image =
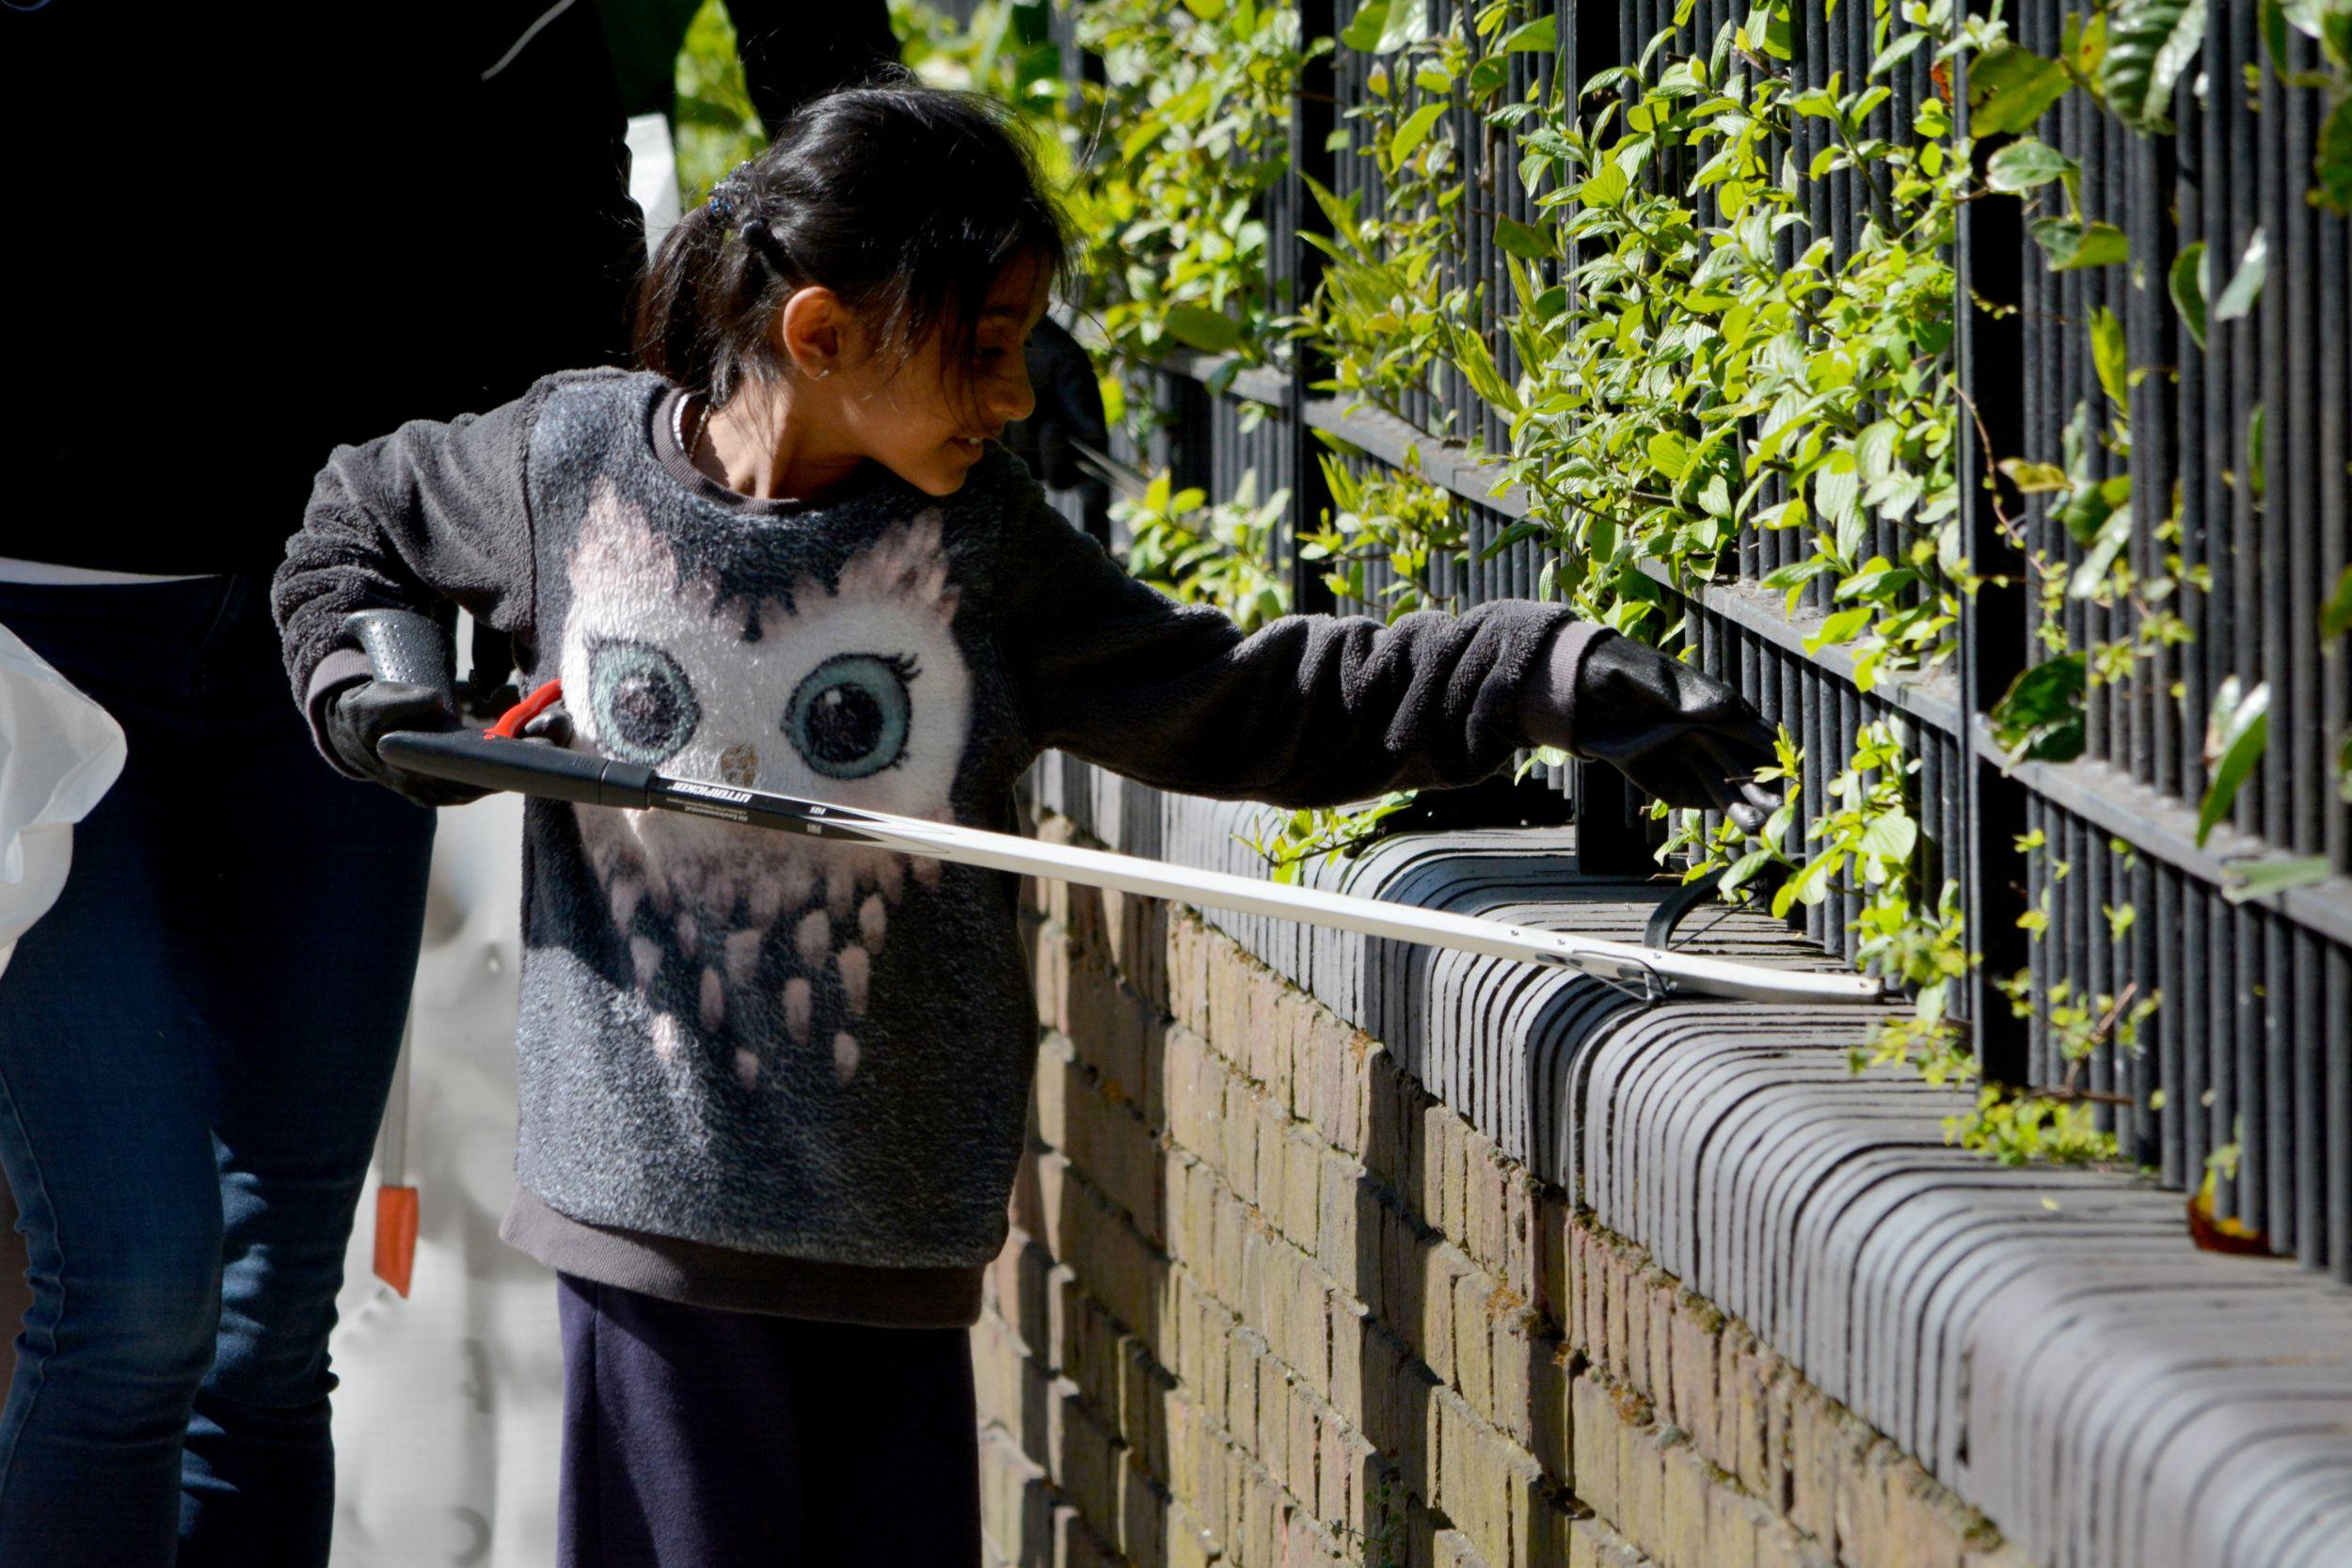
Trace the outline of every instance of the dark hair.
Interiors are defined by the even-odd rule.
[[[771,147],[715,186],[712,199],[686,214],[663,241],[637,293],[632,338],[641,362],[680,387],[724,404],[749,380],[775,377],[784,369],[771,334],[775,317],[794,291],[813,284],[832,290],[877,333],[879,351],[901,365],[935,329],[954,335],[950,365],[966,366],[980,303],[1004,268],[1024,261],[1041,265],[1056,285],[1066,280],[1071,246],[1066,219],[1044,185],[1031,145],[1008,110],[974,95],[928,87],[904,74],[811,100],[784,122]]]

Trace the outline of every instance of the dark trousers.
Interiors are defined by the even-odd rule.
[[[125,772],[74,834],[72,869],[57,905],[24,936],[0,981],[0,1158],[22,1215],[32,1291],[0,1430],[0,1568],[316,1567],[326,1561],[334,1496],[326,1344],[349,1233],[397,1051],[421,931],[433,816],[379,788],[342,780],[317,757],[287,688],[260,576],[145,585],[0,588],[0,621],[115,716],[129,737]]]
[[[980,1553],[977,1418],[968,1332],[961,1329],[901,1329],[844,1325],[685,1306],[568,1275],[558,1276],[566,1386],[557,1555],[561,1568],[976,1568]]]

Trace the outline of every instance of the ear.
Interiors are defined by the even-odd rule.
[[[791,293],[779,314],[776,329],[784,356],[803,377],[820,380],[841,367],[853,350],[856,321],[835,292],[818,285],[809,285]]]

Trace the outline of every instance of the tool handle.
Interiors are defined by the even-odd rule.
[[[599,806],[644,808],[651,805],[656,773],[641,765],[532,742],[486,738],[471,732],[433,733],[407,731],[385,736],[376,748],[385,761],[405,770],[492,790],[508,791]]]

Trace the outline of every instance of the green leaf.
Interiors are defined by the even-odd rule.
[[[1387,24],[1389,6],[1386,0],[1370,0],[1359,7],[1340,35],[1340,41],[1348,48],[1364,53],[1371,53],[1376,48]]]
[[[1503,215],[1498,219],[1496,237],[1498,245],[1508,255],[1525,260],[1549,260],[1559,253],[1549,231]]]
[[[2121,262],[2128,260],[2128,242],[2120,230],[2102,221],[2086,225],[2073,217],[2044,217],[2028,224],[2029,233],[2048,257],[2050,271],[2078,270]]]
[[[2100,68],[2100,82],[2108,108],[2133,129],[2144,133],[2170,130],[2168,109],[2176,84],[2201,46],[2206,24],[2207,0],[2119,0],[2108,14],[2106,53]]]
[[[1475,332],[1457,327],[1449,332],[1451,357],[1480,397],[1511,414],[1518,413],[1521,405],[1516,393],[1502,378],[1485,342]]]
[[[2208,288],[2207,246],[2204,242],[2198,242],[2185,248],[2176,258],[2169,275],[2169,290],[2177,312],[2201,351],[2205,348],[2207,338]]]
[[[2240,319],[2249,312],[2259,296],[2266,279],[2268,261],[2267,240],[2265,230],[2258,227],[2251,234],[2236,273],[2213,309],[2210,319],[2219,322]]]
[[[2069,89],[2072,81],[2063,64],[2012,44],[2001,44],[1978,56],[1969,67],[1970,134],[1977,137],[2026,132]]]
[[[2036,189],[2056,180],[2072,180],[2079,175],[2080,164],[2034,137],[2024,137],[1994,153],[1986,166],[1987,182],[1993,189],[2014,194]]]
[[[1689,442],[1673,432],[1661,432],[1648,438],[1646,449],[1651,465],[1673,483],[1679,483],[1687,468],[1691,454]]]
[[[1221,312],[1194,304],[1181,303],[1168,309],[1166,323],[1169,334],[1187,346],[1205,353],[1229,354],[1240,349],[1244,340],[1240,325]]]
[[[1621,203],[1629,190],[1629,180],[1621,166],[1611,161],[1581,183],[1578,192],[1578,199],[1589,207],[1613,208]]]
[[[1766,865],[1772,863],[1776,857],[1770,848],[1753,850],[1740,858],[1723,872],[1718,885],[1721,893],[1729,894],[1744,885]]]
[[[1448,106],[1443,103],[1424,104],[1400,124],[1390,144],[1390,157],[1394,164],[1401,165],[1426,138]]]
[[[2242,694],[2240,678],[2234,675],[2225,678],[2217,693],[2209,719],[2204,755],[2213,776],[2201,804],[2196,842],[2201,848],[2214,827],[2227,816],[2241,786],[2264,754],[2267,739],[2267,712],[2271,696],[2265,682]]]
[[[1413,43],[1422,41],[1432,36],[1427,12],[1427,0],[1390,0],[1384,24],[1373,52],[1381,55],[1393,54]]]
[[[2232,864],[2224,868],[2222,890],[2224,898],[2233,903],[2240,903],[2328,879],[2332,868],[2326,856],[2308,857],[2269,857],[2241,864]]]
[[[1890,813],[1872,818],[1856,843],[1855,853],[1883,861],[1907,863],[1915,847],[1918,834],[1917,823],[1899,807]]]
[[[1549,12],[1521,24],[1504,37],[1499,47],[1499,53],[1522,52],[1553,52],[1558,48],[1556,14]]]
[[[2257,404],[2249,414],[2248,441],[2250,494],[2255,501],[2260,502],[2266,494],[2266,405]]]
[[[2038,494],[2057,492],[2073,492],[2076,487],[2074,477],[2058,465],[2020,459],[2003,459],[1998,465],[2000,471],[2009,478],[2021,494]]]
[[[2012,458],[2002,460],[1998,467],[2022,495],[2068,490],[2073,487],[2073,480],[2065,470],[2056,465]]]
[[[2348,98],[2331,110],[2321,129],[2314,162],[2314,173],[2317,183],[2314,198],[2320,206],[2339,214],[2352,214],[2352,98]]]
[[[2122,325],[2113,310],[2102,305],[2092,311],[2090,330],[2095,370],[2101,386],[2119,409],[2127,409],[2129,402],[2127,351]]]
[[[2068,591],[2071,597],[2083,598],[2093,597],[2106,583],[2113,562],[2129,540],[2133,515],[2131,506],[2124,504],[2116,507],[2102,523],[2089,550],[2072,577]]]
[[[1785,61],[1792,57],[1792,28],[1789,8],[1784,4],[1769,3],[1753,6],[1745,23],[1739,30],[1739,36],[1745,45],[1756,54]]]
[[[1808,654],[1818,654],[1822,647],[1847,642],[1867,628],[1877,615],[1875,607],[1866,605],[1836,612],[1825,618],[1819,627],[1804,639],[1804,648]]]
[[[1854,456],[1850,452],[1839,451],[1826,459],[1813,476],[1813,501],[1816,512],[1840,532],[1858,517],[1859,481]]]
[[[2321,633],[2324,639],[2331,641],[2352,628],[2352,565],[2348,565],[2340,576],[2332,594],[2323,611]]]
[[[2259,0],[2259,28],[2275,71],[2283,77],[2289,71],[2286,20],[2281,0]]]
[[[2055,657],[2022,673],[1994,707],[1991,717],[1994,738],[2014,760],[2066,762],[2079,758],[2086,747],[2085,696],[2087,689],[2087,656],[2079,651]]]
[[[2115,511],[2130,499],[2130,480],[2127,472],[2093,483],[2087,480],[2077,485],[2058,511],[2058,519],[2076,543],[2088,546],[2096,542]]]

